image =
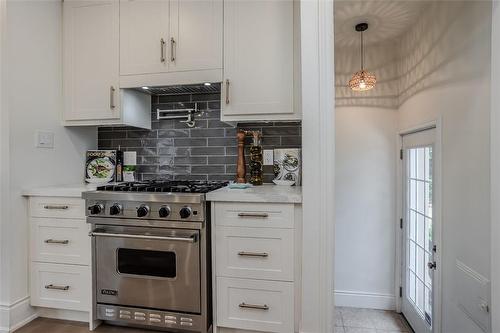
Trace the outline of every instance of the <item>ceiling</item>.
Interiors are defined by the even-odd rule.
[[[409,29],[413,23],[417,20],[422,8],[428,4],[428,1],[395,0],[391,1],[377,0],[360,1],[352,0],[337,0],[335,3],[335,42],[336,46],[350,47],[355,46],[359,46],[359,33],[354,30],[354,26],[358,23],[365,22],[369,23],[369,28],[364,34],[366,44],[378,43],[396,39]]]

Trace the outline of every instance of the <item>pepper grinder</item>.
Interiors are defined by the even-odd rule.
[[[238,146],[237,172],[237,177],[236,182],[239,183],[246,183],[246,174],[245,151],[245,138],[247,134],[247,131],[241,130],[239,130],[237,134]]]
[[[250,164],[249,162],[250,170],[250,183],[254,185],[263,185],[263,176],[262,178],[263,170],[262,168],[263,164],[263,156],[261,142],[261,133],[258,131],[252,131],[251,133],[253,137],[253,142],[250,148]]]

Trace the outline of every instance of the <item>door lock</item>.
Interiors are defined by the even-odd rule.
[[[437,266],[435,261],[433,262],[428,262],[428,264],[427,265],[429,269],[434,270],[435,270]]]

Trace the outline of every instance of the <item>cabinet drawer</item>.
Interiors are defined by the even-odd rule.
[[[247,203],[226,203],[222,202],[215,205],[215,221],[216,225],[227,226],[233,226],[256,227],[260,228],[264,227],[271,228],[294,228],[294,215],[293,204]]]
[[[88,235],[88,226],[84,220],[43,218],[32,218],[30,227],[31,233],[31,260],[36,261],[58,263],[89,265],[91,249],[90,243],[91,241]]]
[[[268,228],[264,229],[252,228],[226,227],[216,227],[216,272],[217,276],[235,277],[289,281],[293,281],[294,267],[294,262],[293,229],[272,229]]]
[[[294,306],[293,283],[287,282],[280,282],[227,278],[217,277],[217,325],[223,327],[245,329],[257,331],[291,333],[294,329]]]
[[[85,200],[78,198],[50,197],[32,197],[30,200],[30,215],[33,217],[66,218],[79,219],[85,219]]]
[[[89,266],[66,265],[62,264],[37,263],[33,261],[31,272],[31,305],[36,306],[65,309],[67,310],[90,311],[91,282],[91,274]]]

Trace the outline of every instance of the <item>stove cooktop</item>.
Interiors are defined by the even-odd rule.
[[[154,181],[138,182],[128,182],[116,184],[109,184],[97,187],[97,191],[118,192],[151,192],[184,193],[205,193],[227,186],[230,182],[216,181],[196,181],[176,180],[172,181],[162,180],[152,180]]]

